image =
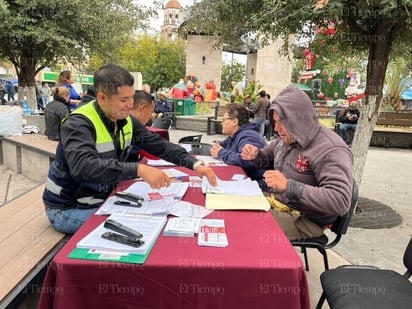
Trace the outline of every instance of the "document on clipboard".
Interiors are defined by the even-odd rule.
[[[222,210],[258,210],[269,211],[270,205],[266,198],[263,194],[257,182],[248,178],[236,181],[225,181],[218,179],[216,188],[210,185],[206,177],[203,177],[202,182],[202,192],[206,194],[206,198],[205,205],[207,209]]]
[[[166,215],[162,216],[140,217],[128,217],[116,214],[110,216],[109,219],[119,223],[129,229],[138,231],[142,236],[141,240],[143,245],[135,247],[110,240],[101,236],[107,233],[111,233],[114,231],[106,227],[104,223],[101,224],[85,237],[77,243],[76,247],[85,249],[106,251],[126,254],[131,253],[145,255],[153,246],[167,221]]]

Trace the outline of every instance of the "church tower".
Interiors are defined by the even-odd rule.
[[[161,28],[161,33],[162,37],[169,39],[174,40],[177,38],[177,34],[178,26],[179,26],[181,22],[180,18],[180,14],[182,10],[182,7],[180,3],[176,0],[169,0],[166,4],[164,8],[164,20],[163,25]]]

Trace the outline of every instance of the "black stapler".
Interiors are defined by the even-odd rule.
[[[111,219],[107,219],[104,224],[104,227],[115,232],[106,232],[101,235],[102,238],[120,243],[126,245],[134,247],[139,247],[144,244],[144,240],[140,240],[144,237],[141,233],[123,225],[121,223]]]
[[[118,198],[126,200],[127,201],[116,201],[115,204],[119,205],[135,207],[141,207],[144,200],[144,198],[138,195],[123,191],[119,191],[115,193],[117,198]]]

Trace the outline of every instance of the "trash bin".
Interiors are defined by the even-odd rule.
[[[195,115],[196,113],[196,103],[191,99],[171,99],[173,102],[174,107],[174,111],[176,115]]]

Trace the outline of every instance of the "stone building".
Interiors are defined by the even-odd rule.
[[[245,54],[247,58],[246,73],[246,83],[257,82],[263,85],[263,89],[273,97],[282,89],[291,82],[292,68],[292,63],[286,57],[280,56],[278,52],[284,41],[279,39],[269,45],[257,50],[247,50],[247,48],[235,52],[241,54]],[[222,58],[223,47],[216,47],[212,36],[201,34],[187,34],[186,41],[186,75],[195,75],[203,86],[208,81],[213,80],[219,92],[221,82]],[[164,22],[161,28],[161,36],[172,39],[177,36],[179,26],[184,20],[185,11],[177,0],[169,0],[164,7]]]
[[[178,27],[181,23],[181,18],[180,14],[182,10],[182,7],[180,3],[176,0],[170,0],[165,4],[164,9],[164,20],[163,24],[161,28],[161,33],[162,37],[163,37],[174,40],[177,36],[178,34],[177,33]]]

